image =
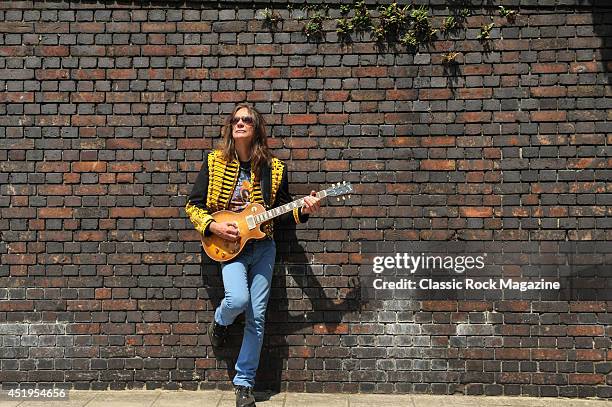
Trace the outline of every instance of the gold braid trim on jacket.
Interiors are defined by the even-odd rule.
[[[199,208],[189,202],[188,202],[185,207],[186,212],[188,216],[193,224],[195,228],[199,233],[204,234],[207,227],[213,220],[213,218],[207,210]]]
[[[201,194],[191,195],[185,208],[186,212],[197,231],[204,234],[208,226],[213,220],[211,214],[220,210],[227,209],[237,183],[239,172],[239,164],[238,160],[224,161],[221,150],[214,150],[208,154],[207,167],[208,173],[205,208],[202,201],[197,207],[190,200],[204,199],[204,189]],[[271,190],[270,202],[274,202],[282,182],[283,172],[286,166],[282,161],[273,157],[270,164],[271,176]],[[255,175],[252,168],[251,173],[251,182],[253,189],[249,201],[263,205],[267,210],[271,207],[264,202],[260,181],[255,179]],[[273,237],[273,221],[267,221],[262,226],[262,231],[269,237]],[[293,214],[296,223],[300,223],[299,213],[296,207]]]
[[[276,198],[276,193],[278,192],[282,179],[283,172],[284,168],[284,163],[276,158],[272,158],[271,164],[272,184],[270,202],[274,202]]]

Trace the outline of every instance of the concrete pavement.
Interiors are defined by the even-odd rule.
[[[507,397],[466,396],[410,395],[356,394],[272,393],[256,393],[258,407],[373,407],[439,407],[443,406],[472,407],[601,407],[612,406],[612,401],[595,399]],[[0,402],[0,407],[201,407],[235,407],[234,393],[230,391],[169,391],[163,390],[97,391],[77,391],[71,390],[68,400],[7,400],[6,395]]]

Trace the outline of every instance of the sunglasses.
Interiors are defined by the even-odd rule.
[[[252,125],[254,122],[254,120],[252,116],[243,116],[239,117],[235,116],[231,118],[230,122],[232,125],[236,125],[241,120],[246,125]]]

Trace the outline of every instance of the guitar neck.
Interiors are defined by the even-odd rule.
[[[255,220],[256,224],[259,224],[282,215],[291,211],[296,208],[302,207],[305,203],[304,198],[300,198],[291,202],[267,211],[255,216]],[[327,197],[327,193],[326,189],[321,191],[317,192],[316,197],[321,199]]]

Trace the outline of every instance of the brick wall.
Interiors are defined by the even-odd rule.
[[[80,389],[169,388],[228,388],[240,335],[239,322],[233,327],[230,349],[214,353],[204,332],[223,288],[214,268],[201,266],[199,239],[182,210],[205,151],[217,141],[221,121],[237,102],[248,100],[268,117],[275,154],[290,163],[292,192],[297,195],[343,180],[354,182],[356,192],[348,201],[328,205],[305,226],[282,231],[259,379],[262,387],[299,391],[413,392],[587,397],[612,395],[611,300],[605,297],[447,299],[411,298],[384,300],[365,298],[357,287],[366,254],[471,243],[488,252],[575,253],[577,265],[610,265],[612,184],[610,106],[610,7],[572,0],[559,7],[523,0],[514,23],[500,17],[496,8],[474,8],[463,29],[413,53],[401,46],[378,49],[368,34],[345,46],[338,43],[334,20],[341,12],[331,7],[323,25],[324,41],[308,41],[302,32],[304,11],[278,3],[282,21],[274,32],[263,26],[260,6],[247,2],[226,3],[225,8],[208,3],[148,5],[106,3],[5,1],[0,3],[0,288],[0,383],[53,382]],[[490,22],[495,15],[491,39],[485,45],[476,38],[482,25]],[[440,63],[443,53],[458,50],[458,65],[451,70]],[[431,11],[436,28],[450,10],[436,5]],[[504,272],[517,276],[525,269],[519,261]],[[608,289],[607,275],[586,273]]]

